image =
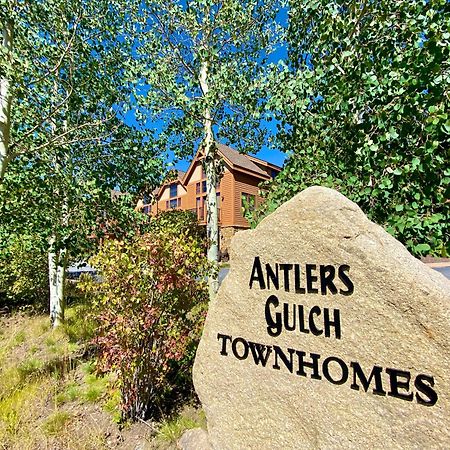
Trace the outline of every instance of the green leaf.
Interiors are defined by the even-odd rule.
[[[415,246],[415,249],[417,252],[422,254],[427,252],[430,251],[431,248],[429,244],[422,243]]]

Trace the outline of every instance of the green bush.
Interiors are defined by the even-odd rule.
[[[287,32],[288,69],[274,78],[274,95],[270,103],[278,112],[280,132],[277,136],[279,145],[289,156],[284,169],[274,181],[268,197],[267,208],[281,204],[308,186],[321,185],[336,189],[358,204],[371,220],[381,225],[405,245],[416,256],[430,255],[443,256],[450,254],[450,152],[450,98],[449,94],[450,80],[450,2],[443,0],[418,1],[414,0],[345,1],[307,0],[302,2],[290,1],[289,22]]]
[[[48,282],[47,255],[43,249],[37,244],[34,237],[27,235],[23,235],[18,238],[13,238],[8,242],[0,246],[0,305],[3,303],[10,307],[32,304],[42,307],[46,305],[49,291]]]
[[[98,270],[101,281],[85,280],[80,284],[86,293],[92,295],[98,312],[99,335],[96,341],[99,351],[98,368],[102,371],[113,371],[117,373],[121,396],[122,419],[145,418],[159,414],[169,395],[186,386],[190,379],[190,372],[205,313],[208,295],[205,281],[209,268],[205,253],[205,243],[193,219],[185,213],[166,213],[152,219],[151,231],[128,242],[113,240],[105,241],[101,250],[89,263]]]
[[[206,227],[198,226],[197,215],[188,211],[176,210],[161,211],[157,216],[150,221],[149,228],[151,232],[161,234],[159,233],[164,233],[168,230],[173,234],[177,233],[189,236],[197,242],[202,242],[206,237]]]

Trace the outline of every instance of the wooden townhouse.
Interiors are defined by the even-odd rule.
[[[216,144],[218,154],[221,159],[223,168],[220,180],[216,188],[220,234],[220,247],[222,254],[227,252],[231,238],[238,230],[250,228],[243,214],[245,202],[250,205],[257,207],[262,201],[258,187],[261,182],[269,180],[275,177],[281,169],[280,167],[249,155],[244,155],[223,144]],[[178,171],[176,179],[162,184],[154,193],[153,203],[149,205],[143,205],[145,212],[153,214],[171,209],[191,210],[196,216],[200,224],[206,225],[206,181],[201,154],[198,152],[186,172]]]

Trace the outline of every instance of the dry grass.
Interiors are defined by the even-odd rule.
[[[120,425],[119,392],[108,377],[96,377],[94,361],[82,361],[81,356],[85,342],[93,335],[94,325],[85,320],[87,314],[78,308],[72,308],[67,311],[68,320],[65,326],[55,331],[50,329],[48,318],[44,316],[32,316],[18,315],[0,319],[0,449],[17,450],[63,449],[82,450],[121,449],[137,448],[155,450],[175,449],[177,440],[185,429],[204,425],[204,417],[194,408],[184,409],[179,416],[159,424],[140,423]]]
[[[82,368],[91,367],[87,364],[79,364],[79,354],[84,341],[91,331],[81,328],[90,325],[83,315],[83,321],[77,320],[77,311],[73,308],[68,310],[68,320],[65,326],[51,331],[47,317],[18,315],[0,319],[0,449],[45,449],[52,448],[95,449],[102,448],[105,439],[104,431],[80,422],[80,410],[85,412],[89,419],[97,420],[96,415],[104,415],[106,422],[113,422],[108,413],[104,412],[99,404],[108,390],[108,379],[94,377],[89,368],[84,374]]]

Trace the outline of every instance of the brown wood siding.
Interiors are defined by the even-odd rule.
[[[188,209],[187,210],[196,208],[196,186],[195,182],[193,183],[188,185],[187,188],[187,193],[185,197],[186,200],[184,209]]]
[[[202,178],[202,169],[200,161],[193,171],[191,176],[186,180],[188,184],[186,185],[187,191],[186,198],[183,209],[192,210],[197,210],[197,198],[201,197],[205,200],[206,193],[201,191],[205,178]],[[233,176],[226,170],[224,175],[221,180],[218,192],[221,198],[219,207],[220,209],[219,223],[222,225],[223,216],[228,223],[232,224],[232,219],[231,214],[233,201],[232,200],[232,191],[231,186],[233,182]],[[200,183],[200,193],[197,193],[197,183]],[[201,205],[206,209],[206,202],[202,201]],[[225,216],[222,215],[223,209],[224,208]],[[204,218],[206,214],[204,210]],[[204,221],[200,221],[200,223],[204,223]]]
[[[186,188],[187,190],[185,206],[184,205],[183,209],[190,210],[196,209],[196,197],[197,199],[196,186],[197,182],[202,182],[201,175],[202,175],[201,168],[201,163],[197,162],[189,178],[185,180],[187,184]]]
[[[177,197],[170,197],[170,183],[164,186],[158,199],[151,207],[151,214],[154,215],[161,211],[165,211],[172,208],[167,208],[167,202],[174,199],[181,199],[181,205],[174,209],[183,209],[181,210],[187,209],[185,205],[186,205],[186,190],[184,186],[182,186],[181,182],[177,181]]]
[[[234,218],[233,215],[233,188],[234,178],[231,172],[225,171],[220,182],[220,194],[221,198],[220,213],[220,224],[223,226],[232,226]]]
[[[241,197],[243,193],[255,196],[255,200],[256,206],[260,205],[262,200],[259,196],[258,184],[262,182],[262,178],[237,170],[225,163],[225,170],[220,182],[219,192],[220,194],[220,209],[219,224],[223,227],[233,227],[248,228],[249,224],[243,216],[242,212]],[[197,206],[197,197],[204,196],[204,193],[197,194],[196,189],[196,183],[203,183],[201,168],[201,163],[197,162],[194,166],[189,176],[185,181],[187,186],[178,185],[178,198],[181,198],[181,207],[177,209],[188,210],[196,210]],[[170,193],[169,182],[163,188],[157,202],[152,205],[152,214],[156,214],[157,211],[163,211],[167,210],[166,203],[170,198]],[[270,174],[271,169],[262,165],[263,170]],[[206,222],[202,221],[200,223],[204,224]]]
[[[197,176],[201,176],[201,168],[199,164],[194,171],[192,176],[189,181],[189,184],[185,187],[187,188],[186,201],[186,206],[182,209],[190,210],[194,210],[200,218],[201,214],[197,209],[197,197],[200,197],[204,194],[201,192],[197,194],[197,183],[202,184],[203,180]],[[199,219],[199,223],[204,224],[205,221]],[[205,213],[202,217],[206,217]]]

